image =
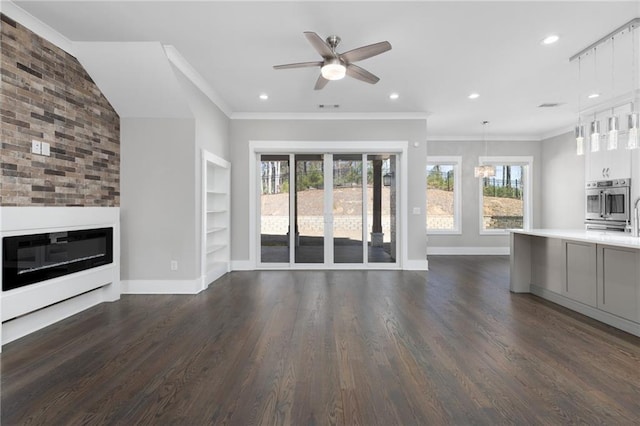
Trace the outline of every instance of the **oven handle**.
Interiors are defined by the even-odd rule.
[[[604,191],[600,191],[600,215],[602,218],[606,217],[606,196],[607,196]]]

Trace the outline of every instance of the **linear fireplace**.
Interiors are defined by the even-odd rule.
[[[113,227],[103,228],[13,236],[3,237],[3,249],[2,290],[5,291],[103,265],[113,263]]]

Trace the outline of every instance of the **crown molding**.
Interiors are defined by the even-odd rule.
[[[427,120],[428,113],[419,112],[399,113],[354,113],[350,112],[340,113],[264,113],[242,112],[236,112],[231,114],[230,118],[236,120]]]
[[[573,133],[575,129],[571,126],[567,126],[565,127],[559,128],[542,134],[540,140],[546,140],[559,136],[569,133]]]
[[[36,34],[50,42],[75,57],[75,49],[72,41],[51,27],[16,5],[10,0],[0,0],[0,12],[4,14]]]
[[[226,102],[222,98],[210,85],[180,53],[173,45],[163,45],[167,57],[172,64],[181,72],[229,118],[232,118],[232,113],[230,108]]]
[[[427,142],[453,142],[482,141],[482,135],[427,135]],[[492,135],[486,140],[489,142],[500,142],[504,141],[513,142],[537,142],[543,139],[540,135]]]

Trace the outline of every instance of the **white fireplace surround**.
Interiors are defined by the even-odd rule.
[[[120,235],[119,208],[115,207],[0,207],[0,237],[107,227],[113,227],[113,263],[22,287],[0,293],[0,316],[2,323],[0,330],[0,341],[3,345],[102,302],[113,301],[120,299]],[[2,247],[0,243],[0,258],[2,258]]]

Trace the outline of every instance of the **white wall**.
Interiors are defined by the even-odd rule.
[[[585,164],[585,157],[576,155],[576,145],[574,136],[572,132],[541,141],[542,150],[541,155],[542,160],[541,193],[541,218],[540,227],[547,228],[584,229]]]
[[[223,158],[228,158],[229,146],[229,119],[196,87],[179,71],[171,66],[170,82],[177,87],[176,100],[187,104],[190,118],[123,118],[121,124],[121,190],[122,258],[121,279],[125,282],[127,292],[196,292],[195,283],[201,276],[201,150],[205,149]],[[172,272],[170,263],[174,260],[178,262],[178,269]]]
[[[197,271],[202,271],[202,247],[201,243],[202,229],[201,213],[202,209],[202,150],[204,149],[228,161],[229,155],[229,131],[230,119],[182,73],[177,68],[173,67],[174,73],[183,94],[195,119],[194,155],[192,159],[192,166],[190,170],[184,170],[185,174],[192,173],[195,204],[193,212],[195,220],[195,233],[196,237],[193,242],[195,247]]]
[[[408,208],[419,207],[422,214],[408,216],[408,231],[409,235],[407,259],[424,261],[426,253],[425,224],[425,204],[426,136],[426,120],[232,120],[230,154],[232,165],[231,186],[231,204],[232,208],[231,231],[231,259],[236,262],[249,261],[250,257],[249,212],[249,165],[249,141],[256,140],[301,141],[366,141],[409,141],[408,170]],[[363,142],[362,152],[367,152],[367,144]],[[418,142],[418,147],[413,146],[413,142]]]
[[[195,279],[199,274],[196,247],[196,226],[193,160],[195,156],[195,127],[193,119],[143,118],[127,118],[121,120],[121,280],[164,280]],[[178,260],[178,271],[170,271],[170,260]]]
[[[478,163],[478,156],[533,156],[532,207],[533,227],[540,227],[540,186],[541,154],[540,141],[488,141],[486,155],[483,141],[429,141],[428,143],[428,156],[462,156],[461,209],[462,233],[458,235],[429,235],[427,244],[430,252],[436,253],[445,248],[454,248],[461,253],[499,253],[494,248],[505,248],[509,246],[508,235],[480,235],[480,208],[478,179],[473,176],[474,168]]]

